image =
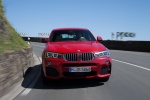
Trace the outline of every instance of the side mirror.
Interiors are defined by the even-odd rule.
[[[102,41],[102,37],[98,36],[97,37],[97,41]]]
[[[48,42],[47,38],[41,38],[41,42],[43,43],[47,43]]]

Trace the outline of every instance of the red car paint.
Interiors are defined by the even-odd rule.
[[[103,45],[95,39],[91,32],[87,29],[83,28],[59,28],[58,29],[54,29],[51,33],[48,41],[44,50],[42,54],[42,66],[43,76],[47,79],[59,79],[63,78],[67,79],[80,78],[93,78],[106,79],[107,82],[111,74],[112,64],[111,57],[110,57],[108,49]],[[76,39],[81,32],[80,40],[78,40]],[[57,39],[57,36],[54,35],[61,35],[60,37],[62,38]],[[96,38],[99,39],[101,39],[101,37]],[[103,52],[104,50],[105,52],[105,53]],[[96,53],[99,52],[98,54]]]

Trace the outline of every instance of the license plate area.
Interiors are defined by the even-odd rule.
[[[69,67],[69,72],[91,72],[91,67]]]

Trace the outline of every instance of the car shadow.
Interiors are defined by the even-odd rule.
[[[92,87],[96,87],[104,85],[104,83],[102,83],[95,79],[63,79],[55,81],[51,81],[53,80],[46,82],[43,81],[40,71],[41,73],[40,69],[41,71],[41,65],[37,65],[33,67],[35,68],[31,70],[33,71],[26,71],[28,72],[26,76],[25,75],[24,79],[22,83],[22,86],[25,88],[40,89],[72,89],[83,88]],[[40,75],[37,81],[34,86],[30,85],[30,84],[34,82],[35,77],[39,75],[33,75],[35,72],[32,70],[37,70],[39,71],[35,74],[39,74]]]
[[[37,76],[37,75],[41,73],[39,73],[41,65],[42,64],[39,64],[32,67],[30,67],[24,72],[23,73],[23,80],[21,84],[22,87],[27,88],[28,88],[28,87],[34,80]]]
[[[95,80],[91,79],[64,79],[56,81],[43,82],[42,77],[40,77],[38,81],[34,87],[36,89],[75,89],[80,88],[95,87],[104,85],[104,83],[101,83]]]

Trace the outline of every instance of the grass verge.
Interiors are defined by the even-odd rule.
[[[5,16],[3,9],[2,0],[0,0],[0,54],[3,53],[10,51],[16,50],[20,50],[24,48],[27,48],[28,46],[27,42],[24,41],[15,30],[10,24]]]

